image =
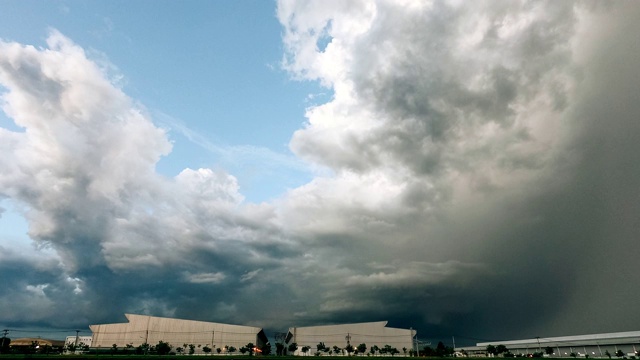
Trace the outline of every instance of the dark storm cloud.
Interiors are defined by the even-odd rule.
[[[633,66],[638,53],[637,42],[626,38],[637,32],[631,20],[639,9],[631,3],[592,8],[569,2],[477,2],[463,6],[443,2],[402,4],[380,1],[371,12],[364,4],[359,11],[312,11],[285,1],[279,18],[291,33],[285,35],[291,53],[285,65],[309,78],[319,78],[335,87],[335,99],[308,111],[309,125],[296,133],[290,146],[301,156],[332,167],[339,175],[324,189],[349,188],[354,177],[364,189],[345,195],[345,201],[325,202],[326,212],[302,203],[315,188],[300,190],[300,208],[316,217],[339,211],[355,229],[361,229],[371,222],[389,222],[392,230],[361,235],[367,245],[352,254],[352,263],[364,258],[389,263],[392,257],[434,265],[451,260],[483,265],[486,272],[462,271],[469,280],[452,292],[445,287],[422,283],[398,293],[393,285],[380,282],[375,293],[360,298],[357,291],[346,291],[331,301],[338,319],[351,318],[341,307],[358,312],[356,319],[371,318],[382,313],[394,319],[419,319],[425,336],[468,334],[483,339],[633,330],[638,319],[628,313],[635,294],[630,276],[639,269],[627,251],[616,263],[611,248],[621,253],[632,248],[637,230],[638,167],[632,160],[637,152],[637,81]],[[331,21],[330,35],[335,42],[313,57],[307,45],[325,21]],[[368,222],[344,209],[368,210],[372,202],[378,211],[367,211]],[[372,186],[371,178],[388,179],[387,189]],[[344,265],[364,277],[373,270]],[[397,271],[389,267],[382,273],[391,278]],[[395,218],[397,208],[406,210],[401,218]],[[347,23],[360,24],[361,28],[348,28]],[[441,299],[420,294],[442,294]],[[621,39],[610,46],[607,38]],[[331,225],[343,226],[337,218]],[[372,309],[379,302],[387,305]]]
[[[83,282],[78,278],[72,278],[66,275],[63,266],[56,257],[34,248],[27,248],[17,252],[11,249],[0,246],[0,271],[3,277],[3,285],[0,291],[0,304],[3,308],[11,310],[3,312],[2,323],[8,327],[39,326],[43,325],[50,326],[51,322],[47,320],[53,314],[68,319],[60,325],[74,326],[83,325],[87,320],[83,315],[84,305],[79,296],[69,296],[69,294],[77,294]]]

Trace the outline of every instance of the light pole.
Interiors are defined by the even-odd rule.
[[[414,356],[418,357],[418,343],[417,336],[415,336],[415,342],[414,339],[414,331],[411,326],[411,328],[410,328],[412,347],[416,346],[415,347],[414,352]]]

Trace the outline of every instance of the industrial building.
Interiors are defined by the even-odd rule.
[[[10,348],[14,351],[22,352],[53,353],[61,351],[64,345],[64,341],[38,338],[20,338],[18,339],[12,339],[9,344]]]
[[[302,351],[302,347],[310,347],[306,355],[311,355],[320,352],[321,356],[324,352],[318,350],[318,344],[322,343],[331,350],[333,355],[346,355],[345,348],[350,345],[356,348],[361,344],[365,344],[367,348],[366,353],[370,353],[372,348],[375,346],[381,349],[388,345],[390,348],[394,348],[399,351],[398,355],[408,355],[410,351],[414,349],[414,338],[417,331],[410,329],[403,329],[386,327],[388,321],[382,321],[378,322],[374,322],[319,326],[301,327],[290,327],[285,340],[285,348],[291,344],[296,343],[297,347],[293,354],[289,352],[290,355],[305,355]],[[334,346],[340,349],[339,354],[332,351]]]
[[[584,335],[545,338],[541,337],[519,340],[498,341],[478,343],[475,346],[455,349],[459,353],[463,353],[470,356],[486,356],[486,350],[488,345],[504,345],[513,355],[525,354],[542,353],[546,357],[562,357],[566,358],[572,356],[585,358],[589,357],[606,358],[612,357],[616,358],[616,354],[620,354],[624,357],[637,356],[640,349],[640,331],[633,331],[629,332],[622,332]]]
[[[187,320],[130,314],[124,314],[129,321],[125,323],[90,325],[92,333],[92,348],[111,348],[115,343],[118,348],[135,347],[145,344],[153,346],[162,341],[170,344],[174,350],[180,347],[194,345],[195,354],[202,354],[205,347],[211,348],[213,352],[217,353],[217,348],[221,348],[221,353],[226,353],[229,346],[239,349],[250,343],[252,343],[259,348],[268,342],[267,338],[262,329],[257,327],[234,325],[210,322]]]

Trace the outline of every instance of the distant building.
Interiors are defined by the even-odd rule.
[[[67,336],[64,342],[64,344],[66,351],[64,352],[68,353],[72,352],[78,354],[82,353],[84,351],[83,347],[91,347],[92,343],[92,336],[84,336],[75,335],[71,336]],[[74,351],[69,351],[69,349],[74,349]]]
[[[510,353],[518,355],[523,354],[543,353],[545,357],[561,357],[565,358],[570,357],[572,353],[577,357],[586,358],[588,357],[607,358],[611,357],[616,358],[616,352],[621,351],[624,357],[637,356],[640,349],[640,331],[634,331],[630,332],[622,332],[584,335],[545,338],[541,337],[537,338],[518,340],[497,341],[478,343],[474,346],[455,349],[462,354],[462,350],[470,356],[486,356],[486,348],[490,345],[502,345],[506,346]],[[551,355],[546,353],[551,351]]]
[[[12,339],[9,345],[14,351],[23,352],[33,352],[42,353],[57,352],[61,351],[64,345],[64,342],[60,340],[54,340],[38,338],[21,338],[17,339]]]
[[[205,346],[211,348],[213,352],[217,353],[216,348],[220,348],[222,353],[227,351],[226,346],[238,349],[252,342],[258,348],[268,342],[267,338],[262,329],[257,327],[246,326],[169,318],[130,314],[125,314],[128,323],[89,325],[92,332],[92,348],[111,348],[114,344],[119,348],[130,346],[137,347],[145,343],[154,346],[161,341],[171,344],[174,352],[178,347],[193,344],[195,353],[202,354]],[[188,347],[184,352],[188,354]]]
[[[413,341],[417,331],[408,329],[390,328],[386,327],[387,321],[381,321],[379,322],[374,322],[319,326],[301,327],[293,327],[289,329],[285,342],[285,348],[294,343],[297,343],[297,348],[293,353],[288,352],[289,355],[303,355],[302,347],[310,347],[306,355],[312,355],[318,351],[318,344],[322,343],[331,350],[331,355],[347,355],[345,348],[350,345],[356,348],[361,344],[365,344],[367,348],[365,352],[370,353],[372,347],[376,346],[383,350],[387,344],[391,349],[396,348],[399,356],[407,354],[414,349]],[[334,345],[341,350],[336,354],[333,350]],[[321,351],[320,354],[330,354]]]

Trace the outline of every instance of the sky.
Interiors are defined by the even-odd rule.
[[[70,335],[93,324],[125,321],[124,312],[257,326],[271,333],[290,327],[388,320],[389,326],[418,329],[418,339],[449,342],[454,335],[458,346],[484,341],[638,330],[640,203],[640,37],[640,4],[633,1],[337,1],[43,1],[7,1],[0,3],[0,261],[0,325],[18,336],[32,332]]]

